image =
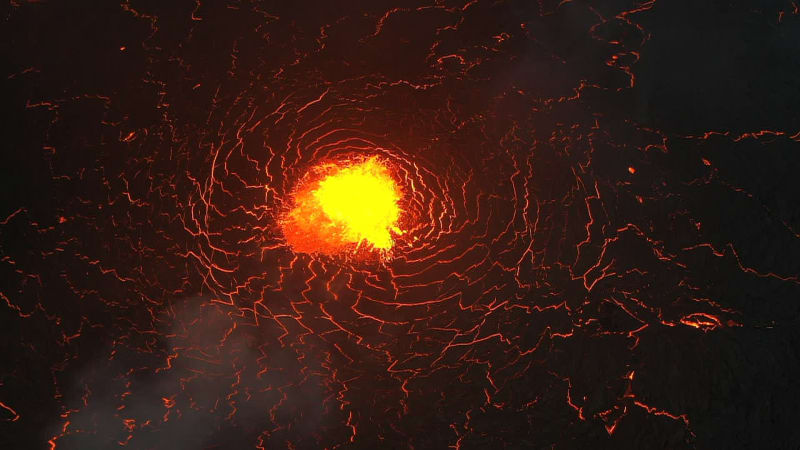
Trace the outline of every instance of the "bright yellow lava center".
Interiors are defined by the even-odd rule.
[[[301,187],[295,195],[295,205],[284,224],[284,231],[289,243],[298,251],[332,253],[367,244],[375,249],[388,250],[393,246],[392,233],[402,234],[397,225],[401,211],[398,205],[401,194],[387,167],[376,158],[372,157],[363,161],[344,165],[326,165],[321,167],[326,175],[317,182]]]
[[[390,249],[393,243],[390,231],[401,232],[396,226],[400,211],[397,203],[400,198],[393,180],[385,167],[372,158],[362,163],[344,168],[328,176],[319,183],[319,188],[313,192],[323,211],[332,222],[343,227],[345,239],[350,242],[360,244],[365,240],[377,249]]]

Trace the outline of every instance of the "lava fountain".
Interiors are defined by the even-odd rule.
[[[392,248],[394,241],[393,236],[404,233],[398,226],[401,210],[399,204],[402,194],[387,165],[375,156],[358,161],[332,162],[322,164],[311,169],[294,191],[294,204],[282,222],[283,233],[290,246],[297,252],[335,254],[366,248],[385,253]]]

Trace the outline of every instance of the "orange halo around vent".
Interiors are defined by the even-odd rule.
[[[365,247],[383,251],[391,249],[394,243],[393,236],[401,234],[398,223],[401,210],[398,203],[402,195],[388,168],[376,156],[359,162],[327,163],[314,169],[298,187],[294,194],[294,205],[282,222],[283,231],[288,243],[297,252],[334,254]]]

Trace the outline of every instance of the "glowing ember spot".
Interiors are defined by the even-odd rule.
[[[313,170],[300,185],[294,194],[295,206],[287,215],[282,225],[285,237],[294,250],[299,252],[332,254],[357,249],[363,246],[383,251],[389,250],[393,245],[392,234],[403,234],[398,227],[400,212],[399,201],[402,195],[387,167],[375,157],[361,161],[338,164],[325,164]]]
[[[694,313],[683,317],[680,321],[682,324],[696,328],[706,332],[722,326],[720,320],[716,317],[712,315],[704,313]]]

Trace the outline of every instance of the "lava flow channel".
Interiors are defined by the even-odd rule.
[[[340,163],[327,163],[314,168],[298,187],[294,197],[295,205],[282,223],[286,240],[296,252],[334,254],[350,250],[358,250],[361,246],[385,252],[393,247],[393,235],[403,234],[398,224],[401,211],[398,203],[401,197],[401,191],[392,177],[387,166],[375,156],[365,160]]]

